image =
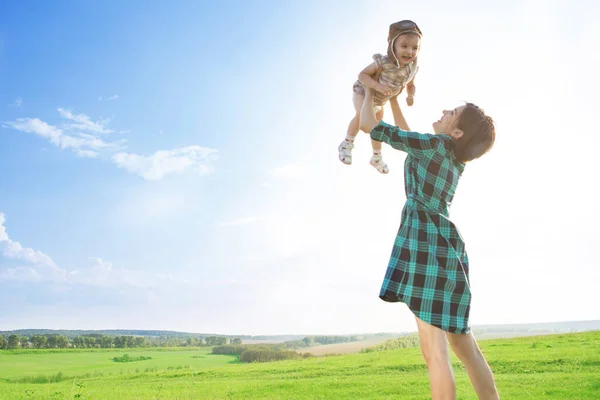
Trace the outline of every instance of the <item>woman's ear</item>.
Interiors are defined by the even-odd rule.
[[[464,133],[461,129],[455,128],[449,132],[449,135],[455,140],[457,140],[463,137]]]

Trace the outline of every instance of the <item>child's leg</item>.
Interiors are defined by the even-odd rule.
[[[360,113],[364,99],[364,96],[358,93],[353,93],[353,103],[355,110],[355,116],[351,121],[348,127],[347,133],[347,137],[353,140],[357,135],[359,131],[360,119]]]
[[[354,146],[354,141],[359,131],[360,117],[360,112],[363,103],[364,97],[362,94],[355,92],[353,95],[353,102],[355,110],[355,115],[349,124],[346,137],[343,142],[339,145],[338,149],[339,155],[339,159],[345,164],[350,165],[352,162],[352,157],[351,152]]]
[[[376,168],[380,173],[386,174],[390,171],[386,163],[382,160],[382,142],[371,140],[372,147],[373,151],[373,155],[370,162],[372,166]],[[382,121],[384,112],[383,108],[378,112],[376,114],[376,118]]]

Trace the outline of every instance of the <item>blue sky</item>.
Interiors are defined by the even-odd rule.
[[[413,318],[404,306],[385,304],[377,296],[403,205],[402,153],[383,149],[392,173],[382,177],[370,166],[367,136],[359,137],[351,168],[338,162],[336,151],[352,115],[351,86],[357,75],[376,52],[384,52],[389,23],[402,19],[415,19],[424,32],[415,106],[405,111],[412,129],[427,132],[442,110],[469,100],[481,105],[497,121],[498,139],[493,152],[467,168],[451,213],[466,240],[472,262],[473,324],[600,319],[592,299],[599,272],[595,245],[600,239],[600,218],[593,212],[595,153],[600,141],[594,131],[599,80],[596,72],[599,5],[587,0],[573,4],[563,1],[454,2],[428,1],[409,5],[391,1],[336,1],[324,2],[174,2],[13,2],[0,8],[0,303],[13,305],[0,315],[0,329],[33,328],[139,328],[251,334],[401,331],[415,329]]]

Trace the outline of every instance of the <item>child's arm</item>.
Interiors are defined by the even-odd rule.
[[[391,89],[387,86],[380,83],[376,80],[374,78],[379,71],[379,67],[377,63],[373,62],[363,69],[359,74],[358,78],[366,87],[377,91],[383,94],[388,96],[392,94]]]
[[[406,100],[408,106],[412,106],[414,103],[414,96],[416,91],[416,87],[414,83],[414,77],[407,85],[407,96]]]

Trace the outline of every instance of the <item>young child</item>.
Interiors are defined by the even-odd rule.
[[[338,146],[339,158],[344,164],[350,165],[352,161],[351,152],[354,146],[354,140],[359,131],[360,119],[360,111],[365,97],[365,86],[374,90],[374,104],[378,119],[383,118],[383,107],[391,97],[396,97],[406,86],[408,95],[406,100],[408,105],[412,106],[416,89],[414,83],[414,79],[418,69],[417,61],[422,33],[418,26],[413,21],[403,20],[390,25],[388,39],[387,55],[376,54],[372,57],[375,61],[363,69],[353,87],[353,101],[356,114],[349,124],[345,140]],[[372,141],[373,155],[369,163],[381,173],[386,174],[390,171],[381,156],[381,142]]]

